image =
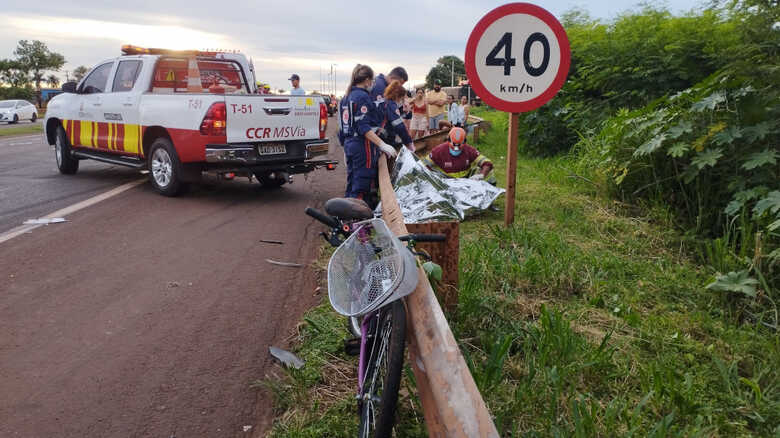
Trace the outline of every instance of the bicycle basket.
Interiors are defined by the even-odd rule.
[[[385,304],[410,294],[416,287],[418,279],[418,271],[414,256],[392,233],[382,219],[372,219],[354,224],[356,229],[336,250],[331,257],[328,266],[328,293],[332,307],[339,313],[346,316],[357,316],[365,314]]]

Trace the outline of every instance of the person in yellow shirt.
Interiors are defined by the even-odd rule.
[[[448,96],[445,92],[441,90],[441,81],[437,79],[434,82],[434,89],[426,94],[426,101],[428,109],[429,127],[430,130],[439,130],[439,121],[443,120],[446,113],[445,108],[447,104]]]

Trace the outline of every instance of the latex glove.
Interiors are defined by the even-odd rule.
[[[411,151],[414,152],[416,151],[416,147],[413,141],[409,144],[405,146]]]
[[[397,154],[394,148],[386,143],[385,142],[381,142],[378,146],[381,152],[388,156],[390,158],[394,158],[398,155]]]
[[[472,180],[474,180],[479,181],[484,179],[484,175],[480,173],[476,173],[469,178]]]

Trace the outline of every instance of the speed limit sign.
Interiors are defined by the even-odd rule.
[[[550,100],[559,91],[566,79],[570,65],[570,48],[568,39],[562,26],[555,17],[543,8],[527,3],[511,3],[499,7],[486,14],[476,25],[467,42],[465,57],[465,66],[469,82],[476,93],[483,101],[496,109],[510,113],[508,128],[505,219],[505,225],[509,226],[514,221],[519,113],[534,110]]]
[[[465,57],[466,72],[470,83],[478,96],[485,102],[496,109],[512,113],[527,112],[539,107],[548,101],[559,91],[566,79],[570,65],[570,48],[568,39],[562,26],[555,17],[543,8],[527,3],[511,3],[492,10],[477,23],[467,42]]]

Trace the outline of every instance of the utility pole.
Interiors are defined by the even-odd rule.
[[[337,73],[337,69],[334,69],[334,93],[332,94],[336,95],[337,93]],[[339,65],[337,64],[333,64],[333,66],[337,67]]]
[[[452,59],[451,70],[451,87],[455,86],[454,85],[454,58]]]

